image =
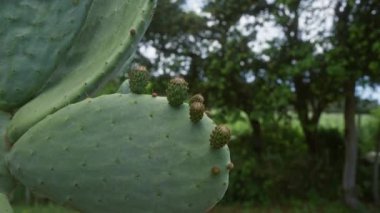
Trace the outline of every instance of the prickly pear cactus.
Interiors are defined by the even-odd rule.
[[[6,153],[10,148],[8,143],[4,140],[5,138],[6,128],[8,124],[10,119],[10,115],[6,113],[0,111],[0,193],[3,193],[7,195],[11,192],[14,187],[15,184],[13,179],[9,173],[8,169],[7,169],[4,157]]]
[[[227,188],[230,158],[227,146],[217,149],[212,148],[209,139],[215,125],[207,116],[195,125],[189,118],[189,108],[186,104],[178,108],[171,107],[165,98],[131,94],[127,95],[117,94],[87,100],[64,108],[40,122],[23,135],[13,148],[8,157],[10,172],[27,186],[39,193],[46,195],[59,203],[73,207],[84,212],[123,212],[127,209],[131,212],[204,212],[218,202],[223,196]],[[213,168],[218,168],[220,172],[216,174],[212,172]]]
[[[2,213],[13,213],[13,211],[11,207],[8,199],[7,196],[1,193],[0,194],[0,209]]]
[[[66,53],[79,32],[84,23],[92,1],[91,0],[71,1],[66,0],[60,1],[55,0],[51,1],[25,0],[2,0],[0,10],[0,53],[0,110],[3,110],[21,106],[38,94],[41,88],[51,75],[61,59]]]
[[[146,71],[129,74],[128,80],[121,87],[118,94],[108,95],[95,98],[87,98],[118,72],[125,69],[131,61],[131,56],[148,25],[156,4],[155,0],[114,0],[110,1],[96,0],[23,0],[17,1],[3,0],[0,10],[0,24],[7,26],[0,31],[0,55],[0,212],[12,212],[7,197],[13,186],[13,177],[30,189],[59,203],[85,213],[152,212],[206,212],[222,198],[227,189],[229,173],[233,166],[227,144],[230,138],[230,130],[225,126],[218,126],[204,114],[205,108],[202,95],[196,95],[186,104],[188,85],[184,79],[177,77],[170,81],[167,91],[167,97],[158,97],[156,93],[144,95],[149,77]],[[14,114],[11,121],[8,113]]]
[[[65,55],[61,57],[49,79],[43,92],[16,112],[8,130],[8,134],[9,140],[13,143],[32,126],[44,118],[48,115],[69,104],[80,100],[89,96],[105,83],[116,73],[123,70],[127,64],[129,58],[134,52],[137,45],[150,22],[155,4],[155,0],[114,0],[110,1],[98,0],[92,0],[84,22],[77,36],[70,44],[70,48]],[[61,0],[51,0],[50,2],[81,2],[83,1]],[[7,0],[7,4],[16,4],[18,1]],[[22,80],[12,82],[12,85],[22,84]],[[40,4],[46,1],[38,0],[34,0]],[[21,66],[30,67],[30,64],[23,64]],[[9,63],[6,61],[1,61],[1,63]],[[21,77],[25,74],[20,72]]]
[[[117,92],[123,94],[127,94],[131,93],[130,87],[128,86],[130,86],[129,79],[128,79],[124,81],[120,86]]]

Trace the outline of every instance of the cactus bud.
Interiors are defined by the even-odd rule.
[[[136,30],[135,29],[131,29],[130,31],[130,35],[133,36],[137,35],[136,34]]]
[[[166,91],[168,100],[170,105],[176,107],[180,106],[184,101],[187,97],[188,93],[188,84],[183,78],[177,77],[170,81],[168,87]]]
[[[189,103],[190,105],[195,102],[205,103],[204,102],[204,98],[201,94],[197,94],[193,96],[192,96],[189,101]]]
[[[129,83],[130,85],[130,89],[133,93],[140,94],[144,93],[145,92],[145,88],[147,85],[149,81],[149,73],[146,68],[147,67],[141,66],[137,66],[128,73],[129,79],[130,79]]]
[[[217,175],[220,174],[221,171],[219,167],[215,166],[213,168],[212,166],[211,172],[213,175]]]
[[[227,169],[228,171],[232,171],[234,168],[234,164],[231,162],[227,164]]]
[[[199,102],[195,102],[191,104],[190,109],[190,117],[191,121],[195,123],[201,120],[202,119],[204,114],[205,108],[204,104]]]
[[[217,125],[219,126],[215,127],[211,134],[210,139],[210,143],[212,148],[218,149],[221,148],[227,144],[230,140],[231,136],[231,132],[229,128],[225,125]]]

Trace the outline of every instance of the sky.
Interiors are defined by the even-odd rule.
[[[270,40],[277,36],[281,31],[275,27],[273,23],[268,22],[262,27],[258,31],[257,37],[257,41],[253,43],[251,47],[255,52],[259,52],[266,47],[266,41]],[[372,88],[368,87],[362,88],[364,87],[357,87],[357,94],[363,98],[377,100],[380,104],[380,87]],[[197,13],[201,13],[201,9],[203,5],[203,0],[187,0],[186,7],[185,5],[185,10],[193,11]],[[327,12],[321,15],[321,20],[328,20],[323,22],[325,28],[331,27],[332,19],[325,18],[332,12],[327,10]],[[329,4],[330,0],[317,0],[313,3],[315,7],[322,6]],[[240,19],[240,24],[242,28],[246,23],[250,22],[253,17]],[[155,49],[149,49],[146,51],[150,57],[156,57]],[[273,2],[273,0],[266,0],[269,2]],[[313,24],[316,24],[320,25],[321,23],[316,22],[318,23]],[[313,39],[312,37],[307,39]]]
[[[186,6],[188,9],[189,10],[196,11],[194,12],[200,13],[201,11],[202,6],[203,4],[203,0],[187,0]]]

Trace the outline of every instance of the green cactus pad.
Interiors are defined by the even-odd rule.
[[[80,29],[87,15],[88,10],[92,0],[72,1],[64,0],[52,0],[48,1],[34,0],[2,0],[0,10],[0,98],[0,110],[6,110],[21,106],[32,98],[37,95],[43,85],[51,75],[60,60],[67,51]]]
[[[83,99],[89,96],[105,83],[116,73],[125,70],[128,65],[128,60],[134,52],[137,45],[149,24],[151,19],[156,2],[155,0],[114,0],[110,1],[100,0],[93,0],[93,1],[86,20],[78,36],[74,41],[71,48],[58,66],[55,72],[56,76],[52,77],[54,83],[49,83],[49,87],[41,94],[36,98],[20,109],[15,115],[8,130],[8,135],[12,144],[32,126],[44,118],[48,115],[69,104]],[[132,28],[135,33],[131,33]]]
[[[177,77],[176,77],[169,82],[168,87],[166,91],[168,101],[171,106],[177,107],[183,104],[183,103],[186,99],[188,95],[188,84],[183,78]]]
[[[125,94],[129,94],[131,93],[129,79],[128,79],[124,81],[120,86],[117,93]]]
[[[0,207],[1,213],[13,213],[13,211],[11,207],[8,199],[6,195],[1,193],[0,194]]]
[[[32,190],[47,196],[57,202],[74,208],[83,212],[99,213],[110,212],[114,213],[123,212],[143,213],[150,212],[204,212],[216,204],[223,196],[227,188],[229,172],[227,166],[230,161],[228,146],[216,150],[210,147],[209,138],[214,126],[212,120],[205,118],[195,124],[188,119],[189,106],[185,104],[176,108],[170,107],[164,97],[152,97],[151,95],[115,94],[87,100],[68,106],[49,116],[30,129],[13,147],[7,158],[11,173]],[[214,167],[221,168],[217,175],[212,172]]]
[[[9,195],[10,192],[14,189],[15,183],[8,170],[6,167],[5,162],[5,155],[7,152],[9,148],[9,144],[6,143],[5,138],[5,131],[10,119],[10,115],[7,114],[0,111],[0,193],[3,193]]]

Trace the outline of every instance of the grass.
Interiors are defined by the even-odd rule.
[[[321,115],[319,126],[323,128],[330,129],[338,129],[338,130],[343,132],[344,128],[344,121],[343,114],[341,113],[325,113]],[[360,115],[361,116],[357,115],[356,116],[357,125],[360,126],[360,130],[364,129],[374,121],[374,117],[369,114],[362,114]],[[292,126],[301,128],[300,125],[298,118],[297,120],[297,115],[293,114],[292,117]]]
[[[374,131],[373,126],[375,119],[372,115],[368,114],[362,114],[360,115],[356,115],[356,123],[358,128],[359,142],[359,148],[361,153],[366,153],[370,151],[374,150],[375,144],[375,140],[374,142],[373,135]],[[344,130],[344,119],[342,113],[323,113],[320,119],[319,127],[325,129],[335,129],[339,131],[343,136]],[[302,130],[298,118],[297,120],[297,115],[293,114],[291,123],[294,128],[298,129],[299,132],[302,133]]]
[[[344,127],[344,123],[343,114],[341,113],[325,113],[321,115],[320,126],[326,128],[335,128],[339,130],[343,131]],[[364,114],[360,115],[356,115],[356,119],[358,126],[360,126],[360,129],[363,129],[367,127],[375,119],[369,114]]]

